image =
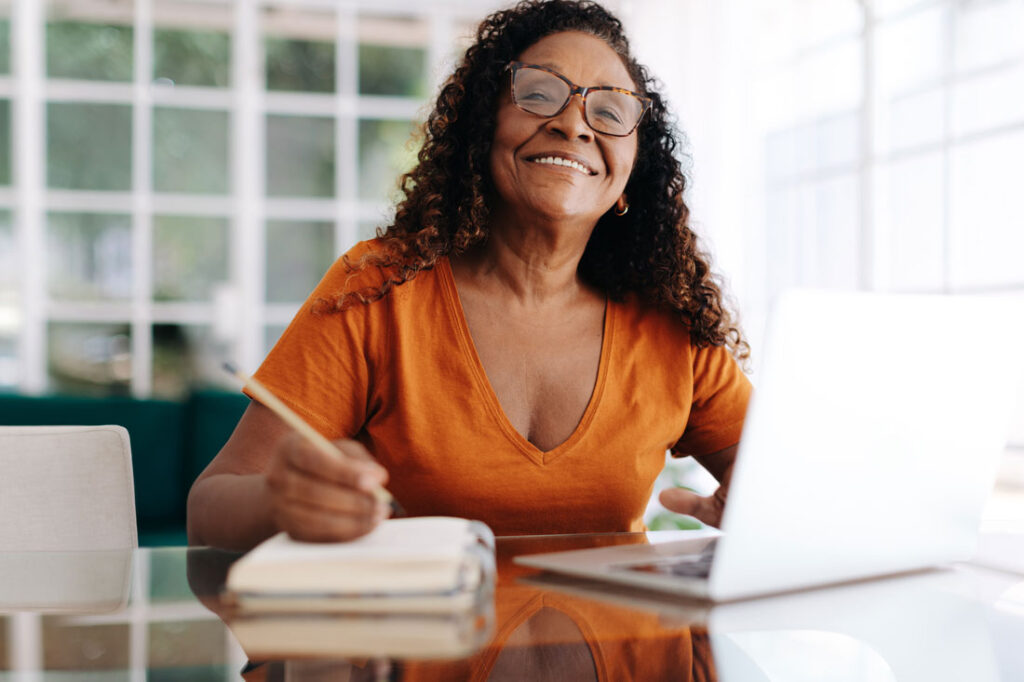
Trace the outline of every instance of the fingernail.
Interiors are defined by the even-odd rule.
[[[379,480],[373,474],[365,473],[359,476],[357,480],[357,484],[360,489],[368,491],[372,490],[379,485]]]
[[[374,515],[375,519],[379,520],[383,520],[389,517],[391,513],[391,509],[389,505],[380,503],[377,503],[375,508]]]

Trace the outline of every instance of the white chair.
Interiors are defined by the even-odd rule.
[[[132,467],[128,432],[121,426],[17,426],[0,428],[0,552],[106,550],[123,550],[138,547]]]

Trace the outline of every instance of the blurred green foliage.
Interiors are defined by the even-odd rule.
[[[11,179],[12,149],[11,146],[11,109],[9,100],[0,100],[0,185],[11,185]]]
[[[364,119],[359,121],[358,132],[359,139],[358,160],[359,166],[358,197],[372,200],[396,200],[400,193],[398,185],[399,176],[412,168],[415,164],[420,140],[412,138],[415,131],[413,122],[405,120],[386,120]]]
[[[52,188],[89,190],[116,190],[127,191],[131,189],[131,154],[132,110],[131,105],[83,103],[51,102],[47,104],[47,170],[48,186]]]
[[[46,27],[46,49],[47,75],[52,78],[60,78],[117,81],[131,81],[133,72],[133,29],[129,26],[107,25],[65,21],[49,22]]]
[[[264,44],[266,63],[266,90],[317,92],[335,92],[335,44],[330,42],[296,40],[266,37]]]
[[[131,299],[133,270],[131,258],[131,215],[114,213],[51,212],[47,214],[48,292],[53,299],[75,301],[126,300]]]
[[[10,20],[5,18],[0,20],[0,74],[6,74],[10,72]]]
[[[376,45],[360,44],[358,52],[359,93],[369,95],[420,97],[426,96],[426,66],[427,54],[425,49]]]
[[[212,289],[215,284],[229,279],[228,261],[229,222],[227,218],[158,215],[154,217],[152,266],[153,270],[153,300],[158,301],[211,301]]]
[[[167,79],[178,85],[220,87],[230,86],[231,40],[228,34],[210,31],[155,29],[154,34],[154,79]]]
[[[266,222],[266,301],[272,303],[293,303],[305,300],[334,260],[334,226],[332,222],[271,220]]]
[[[696,530],[705,527],[701,522],[691,517],[681,515],[666,511],[662,511],[655,514],[647,521],[647,525],[650,530]]]
[[[228,113],[224,111],[197,110],[166,107],[154,107],[152,121],[153,143],[153,186],[156,191],[210,194],[225,194],[229,191]]]
[[[267,196],[316,197],[333,197],[335,193],[335,122],[333,118],[280,115],[267,115],[266,120],[266,192]]]

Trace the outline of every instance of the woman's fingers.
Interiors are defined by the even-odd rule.
[[[280,529],[285,531],[294,539],[307,542],[339,542],[351,540],[370,532],[382,520],[379,516],[361,514],[357,515],[342,514],[319,507],[313,507],[297,501],[275,509],[275,519]]]
[[[377,464],[361,444],[353,441],[335,441],[336,452],[327,452],[316,447],[297,434],[290,434],[281,440],[266,472],[266,480],[276,525],[296,539],[308,541],[345,541],[364,535],[390,514],[390,508],[376,500],[372,492],[387,481],[387,472]]]
[[[662,491],[659,495],[659,501],[670,511],[695,517],[702,522],[714,527],[720,527],[725,498],[723,489],[719,488],[713,496],[705,497],[683,488],[669,488]]]
[[[333,442],[339,451],[328,453],[320,449],[298,434],[290,434],[282,440],[281,447],[288,466],[305,474],[351,487],[369,491],[387,482],[387,471],[374,460],[359,442],[348,440],[340,440]]]

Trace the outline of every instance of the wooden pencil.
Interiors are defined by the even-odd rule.
[[[248,389],[259,402],[268,408],[321,451],[332,456],[337,456],[341,454],[337,447],[254,378],[243,373],[230,363],[224,363],[223,368],[243,383],[244,387]],[[381,486],[377,486],[372,492],[379,501],[390,506],[394,506],[391,494]]]

